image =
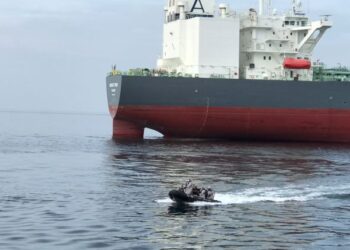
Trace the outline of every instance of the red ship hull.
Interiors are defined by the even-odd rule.
[[[297,109],[275,108],[265,108],[199,107],[177,107],[171,106],[167,107],[151,106],[120,106],[118,107],[110,106],[110,112],[114,118],[113,127],[113,136],[118,139],[125,138],[142,138],[143,134],[144,128],[150,128],[160,132],[166,137],[181,138],[217,138],[241,140],[291,141],[316,142],[350,142],[350,110],[338,109]]]

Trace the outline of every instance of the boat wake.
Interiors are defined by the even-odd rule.
[[[305,202],[310,200],[319,199],[350,199],[350,184],[335,186],[297,186],[275,187],[261,188],[247,189],[242,191],[225,193],[217,193],[214,198],[222,203],[195,202],[190,204],[196,206],[220,205],[243,204],[263,202],[272,202],[276,203],[293,202]],[[173,203],[173,201],[169,198],[164,199],[156,200],[157,203]]]

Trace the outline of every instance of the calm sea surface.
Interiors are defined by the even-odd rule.
[[[17,113],[0,113],[0,249],[185,249],[350,249],[350,146],[322,144],[297,144],[190,141],[167,141],[151,138],[142,142],[119,143],[111,140],[111,120],[109,116]],[[217,198],[223,203],[215,206],[201,203],[185,206],[178,206],[167,200],[167,193],[190,178],[200,185],[210,186],[217,191]]]

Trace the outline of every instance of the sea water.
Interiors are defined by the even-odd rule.
[[[257,143],[226,141],[180,140],[164,140],[147,131],[148,139],[140,142],[118,142],[111,139],[112,121],[108,115],[9,113],[0,113],[0,249],[186,249],[350,249],[350,145],[329,144]],[[175,205],[166,195],[171,191],[189,179],[201,186],[210,186],[217,192],[216,197],[222,204],[198,203],[187,205]]]

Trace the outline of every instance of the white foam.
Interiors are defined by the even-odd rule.
[[[157,203],[172,203],[173,202],[170,198],[166,198],[164,199],[156,200]]]
[[[339,186],[333,185],[326,185],[322,186],[286,186],[281,188],[279,187],[253,188],[237,192],[221,193],[217,193],[214,198],[222,203],[197,202],[189,204],[196,206],[223,205],[239,204],[243,204],[263,202],[273,202],[277,203],[292,202],[304,202],[315,199],[321,199],[327,196],[331,195],[335,195],[350,194],[350,185],[343,185]],[[155,202],[162,203],[170,203],[174,202],[168,198],[166,199],[158,200]]]

